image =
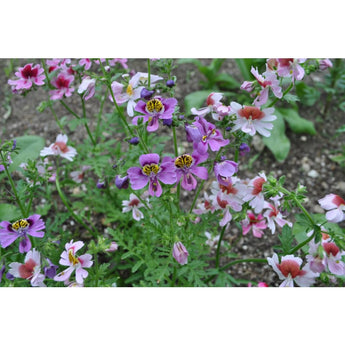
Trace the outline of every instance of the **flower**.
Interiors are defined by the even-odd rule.
[[[280,58],[276,59],[277,63],[277,74],[282,77],[291,77],[294,83],[294,79],[299,80],[303,79],[305,72],[302,66],[298,65],[306,61],[306,59],[301,59],[287,58],[279,59]]]
[[[118,189],[128,189],[129,185],[129,180],[128,175],[122,177],[119,175],[118,174],[115,178],[115,184]]]
[[[154,153],[149,154],[144,154],[139,157],[139,161],[142,167],[132,167],[127,170],[128,177],[129,177],[132,189],[136,190],[141,189],[149,183],[149,193],[151,196],[155,196],[159,197],[162,193],[162,188],[159,182],[159,180],[165,184],[172,184],[176,182],[176,176],[175,167],[171,160],[170,156],[163,158],[162,164],[159,166],[158,164],[160,160],[159,155]]]
[[[253,208],[256,213],[260,213],[263,209],[265,205],[265,202],[263,192],[262,194],[263,189],[263,185],[267,180],[266,176],[264,172],[260,172],[258,176],[250,180],[247,185],[247,191],[246,195],[242,196],[244,201],[249,201],[249,205]]]
[[[203,117],[196,117],[196,121],[191,124],[199,130],[199,134],[198,135],[194,129],[192,136],[190,130],[188,133],[193,141],[193,147],[201,154],[205,154],[209,146],[212,151],[219,151],[220,148],[229,144],[229,139],[224,139],[220,131],[216,129],[215,125],[211,123],[206,121]],[[190,126],[187,128],[190,129]]]
[[[172,254],[175,259],[179,264],[184,265],[188,263],[188,258],[189,254],[187,250],[184,245],[180,242],[175,242],[173,248]]]
[[[279,85],[279,81],[276,74],[268,69],[261,76],[259,73],[257,68],[252,67],[251,72],[254,76],[262,88],[258,95],[253,102],[256,107],[258,107],[266,103],[268,99],[269,89],[271,87],[272,91],[277,98],[282,98],[282,90],[280,86]]]
[[[9,265],[10,269],[9,268],[9,273],[15,277],[30,280],[31,285],[35,287],[36,286],[43,287],[47,286],[43,282],[45,275],[40,273],[41,268],[40,259],[40,253],[36,249],[32,249],[34,250],[28,252],[25,257],[24,264],[18,262],[14,262]]]
[[[118,248],[118,244],[116,242],[112,241],[109,247],[110,248],[108,248],[104,251],[109,252],[113,252],[117,250]]]
[[[206,101],[207,107],[201,108],[198,111],[197,109],[193,107],[191,110],[191,112],[193,115],[197,115],[201,117],[205,117],[208,113],[212,113],[214,109],[214,105],[215,106],[220,104],[220,101],[224,94],[220,93],[212,92],[214,93],[209,94]]]
[[[145,99],[147,100],[151,100],[149,99],[153,96],[154,92],[153,90],[149,90],[144,87],[141,91],[140,96],[140,97]]]
[[[139,84],[144,84],[148,79],[148,74],[144,73],[138,72],[130,79],[126,88],[126,92],[123,92],[124,85],[118,82],[114,81],[111,86],[114,96],[116,103],[120,105],[127,102],[127,112],[130,117],[134,117],[134,108],[136,105],[135,101],[141,97],[141,91],[145,86]],[[153,87],[156,82],[164,78],[151,74],[150,77],[150,86]],[[111,94],[109,98],[112,103],[114,101]]]
[[[327,69],[333,67],[333,66],[332,62],[328,59],[323,59],[319,61],[319,69],[322,70],[322,71]]]
[[[137,116],[133,119],[132,124],[137,125],[139,118],[143,118],[144,123],[148,122],[147,131],[152,132],[157,130],[159,125],[158,120],[159,119],[165,120],[172,119],[172,115],[175,110],[175,106],[177,105],[177,101],[175,98],[171,98],[165,99],[161,97],[157,96],[146,103],[141,100],[136,105],[134,110],[140,113],[144,114],[144,116]]]
[[[286,255],[281,258],[281,263],[279,264],[278,254],[274,253],[272,258],[268,257],[268,263],[283,281],[280,285],[280,287],[294,287],[294,282],[298,285],[302,287],[306,287],[310,286],[315,283],[315,278],[320,275],[311,271],[309,265],[305,265],[302,270],[300,267],[302,264],[302,259],[293,255]]]
[[[92,168],[88,165],[83,165],[81,170],[71,172],[70,175],[73,181],[78,182],[76,183],[80,183],[82,182],[84,178],[85,172],[86,171]]]
[[[269,287],[267,283],[263,282],[258,282],[257,287]],[[252,284],[250,283],[249,282],[247,286],[249,287],[252,287]]]
[[[252,92],[254,89],[254,82],[244,81],[240,87],[240,89],[248,92]]]
[[[81,66],[85,66],[84,68],[85,70],[89,70],[91,67],[92,63],[90,59],[88,58],[82,58],[84,59],[80,59],[79,64]]]
[[[31,248],[31,242],[28,236],[43,238],[44,234],[43,229],[45,229],[45,224],[41,218],[40,214],[35,214],[28,217],[29,218],[20,219],[12,223],[5,221],[0,222],[0,244],[2,248],[6,248],[11,244],[17,239],[20,238],[21,240],[19,244],[19,252],[21,253],[28,252]]]
[[[327,213],[326,211],[326,219],[330,222],[337,223],[342,221],[345,220],[345,201],[339,196],[335,194],[332,193],[327,195],[323,198],[318,200],[319,203],[322,208],[328,211]]]
[[[59,134],[56,139],[56,142],[52,144],[48,147],[46,147],[40,151],[40,156],[55,155],[59,155],[69,160],[69,161],[73,161],[73,157],[77,154],[77,152],[73,147],[69,146],[66,145],[68,140],[68,139],[67,135],[65,135]]]
[[[176,168],[176,180],[177,184],[182,178],[181,186],[186,190],[190,191],[195,189],[197,185],[197,182],[193,175],[195,175],[203,180],[207,180],[208,176],[208,170],[204,167],[198,167],[197,165],[203,162],[207,159],[208,155],[200,155],[197,151],[192,153],[192,155],[186,154],[181,155],[174,160],[174,164]]]
[[[247,216],[245,219],[240,222],[242,227],[243,233],[243,235],[246,235],[251,229],[253,232],[253,236],[259,238],[261,238],[263,234],[263,230],[267,228],[267,225],[265,220],[263,216],[260,214],[256,217],[254,213],[250,211],[247,211]]]
[[[138,209],[144,206],[139,199],[135,194],[131,193],[130,196],[129,201],[127,200],[123,200],[122,202],[122,206],[124,206],[122,210],[122,213],[124,213],[132,211],[132,214],[134,220],[139,221],[144,218],[144,216],[142,212]]]
[[[34,84],[38,86],[44,85],[44,84],[43,80],[46,78],[44,74],[44,69],[39,66],[41,65],[37,64],[33,67],[33,66],[32,62],[31,64],[27,64],[23,67],[18,68],[18,71],[14,74],[20,79],[14,80],[8,80],[8,84],[12,86],[14,90],[26,90],[30,89],[33,85]]]
[[[93,261],[91,261],[92,257],[90,254],[84,254],[78,257],[76,256],[76,252],[84,246],[84,242],[80,241],[74,242],[72,240],[64,245],[66,250],[62,252],[60,259],[59,264],[65,266],[69,266],[69,267],[55,276],[54,279],[56,281],[65,281],[69,280],[70,276],[75,270],[76,282],[79,284],[83,284],[84,280],[88,275],[88,272],[83,268],[88,268],[93,265]]]
[[[78,89],[78,93],[81,94],[83,94],[83,99],[86,101],[94,96],[95,92],[95,88],[96,80],[91,78],[87,76],[87,77],[84,78]]]
[[[167,80],[166,85],[167,87],[172,88],[174,85],[175,87],[175,83],[174,80],[170,79],[171,80]]]
[[[220,235],[213,236],[209,233],[211,232],[205,231],[205,235],[207,238],[206,242],[205,243],[212,248],[216,247],[218,244],[220,237]]]
[[[239,152],[241,156],[245,156],[246,154],[250,152],[250,147],[245,143],[241,143],[239,147]]]
[[[237,118],[234,122],[235,125],[232,129],[233,132],[239,129],[248,134],[252,136],[258,131],[262,135],[266,137],[270,137],[270,132],[267,130],[271,130],[273,128],[273,124],[269,122],[276,120],[277,116],[273,115],[274,109],[273,107],[267,108],[260,110],[260,108],[253,106],[243,106],[235,102],[231,102],[231,108],[233,112],[237,114]]]
[[[5,271],[6,267],[5,263],[1,268],[0,271],[0,283],[1,283],[3,275]]]
[[[137,137],[132,137],[129,141],[128,139],[128,143],[130,143],[132,145],[138,145],[140,141],[141,140]]]
[[[99,189],[106,189],[106,182],[101,180],[98,180],[96,184],[96,187]]]
[[[49,91],[50,96],[51,95],[50,99],[53,100],[59,100],[63,98],[63,96],[67,97],[71,96],[74,89],[73,87],[69,87],[74,80],[74,76],[72,75],[68,75],[67,73],[61,72],[56,78],[51,81],[51,84],[57,89]]]
[[[56,272],[58,268],[58,266],[52,263],[49,258],[46,258],[48,264],[49,265],[44,267],[44,272],[45,276],[51,279],[53,279],[56,274]]]
[[[225,186],[227,186],[230,182],[231,184],[231,176],[235,174],[238,170],[238,165],[236,162],[228,160],[224,160],[220,162],[215,162],[214,167],[214,173],[219,183]]]

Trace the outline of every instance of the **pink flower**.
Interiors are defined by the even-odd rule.
[[[256,213],[260,213],[263,209],[265,205],[265,202],[263,192],[262,194],[263,189],[263,185],[267,180],[266,176],[264,172],[260,172],[258,176],[249,181],[247,185],[247,191],[246,195],[242,196],[244,201],[249,201],[249,205],[253,208]]]
[[[281,258],[281,263],[279,263],[278,255],[275,252],[272,258],[268,257],[268,263],[283,281],[279,287],[294,287],[294,282],[298,285],[302,287],[306,287],[310,286],[315,283],[315,278],[320,275],[311,271],[308,264],[303,267],[303,269],[300,268],[302,264],[303,260],[293,255],[286,255]]]
[[[263,216],[260,214],[256,217],[254,213],[250,211],[247,211],[247,216],[245,219],[240,222],[242,227],[243,233],[243,235],[246,235],[251,229],[253,232],[253,236],[259,238],[261,238],[263,234],[263,230],[267,228],[267,225],[265,220]]]
[[[18,262],[14,262],[9,265],[10,268],[9,273],[15,277],[30,280],[31,285],[35,287],[44,287],[46,286],[43,282],[45,275],[41,273],[40,253],[35,249],[28,251],[25,257],[24,264]]]
[[[206,242],[205,243],[212,248],[213,248],[217,247],[220,237],[220,235],[213,236],[207,231],[205,231],[205,235],[207,238]]]
[[[345,220],[345,201],[339,196],[335,194],[328,194],[323,198],[318,200],[319,203],[323,209],[327,210],[326,215],[326,219],[330,222],[337,223],[342,221]]]
[[[44,80],[45,79],[44,70],[45,69],[41,68],[39,64],[35,64],[34,68],[32,63],[28,64],[23,67],[18,68],[18,71],[14,74],[20,79],[14,80],[8,80],[8,84],[12,86],[14,90],[25,90],[30,89],[33,85],[34,84],[38,86],[44,85],[43,79]]]
[[[83,94],[83,99],[86,101],[91,98],[95,95],[95,88],[96,80],[91,78],[87,76],[87,77],[84,78],[78,89],[78,93],[81,94]]]
[[[75,80],[73,75],[69,75],[63,72],[56,77],[56,78],[51,81],[51,84],[57,89],[49,91],[50,96],[51,95],[50,99],[53,100],[57,100],[61,99],[65,96],[66,97],[70,97],[75,88],[71,87],[70,88],[71,83]]]
[[[191,111],[191,112],[193,115],[197,115],[201,117],[205,117],[208,113],[213,113],[215,106],[222,104],[220,102],[220,101],[224,94],[220,93],[213,92],[208,96],[206,101],[207,107],[201,108],[198,111],[196,108],[192,108]]]
[[[219,183],[225,186],[227,186],[230,182],[231,184],[231,176],[233,176],[238,170],[238,164],[235,162],[228,160],[224,160],[220,162],[215,162],[214,167],[214,173]]]
[[[118,245],[117,243],[113,241],[113,243],[112,241],[108,249],[104,250],[107,252],[113,252],[118,250]]]
[[[319,69],[322,70],[322,71],[327,69],[333,67],[333,66],[332,62],[328,59],[323,59],[319,61]]]
[[[175,244],[174,242],[173,250],[172,254],[175,259],[179,264],[184,265],[188,263],[188,258],[189,254],[187,250],[184,245],[180,242],[176,242]]]
[[[235,102],[231,102],[230,106],[231,106],[232,111],[237,114],[237,118],[234,122],[235,125],[232,129],[232,133],[240,128],[243,132],[252,136],[256,134],[257,130],[262,136],[269,137],[271,133],[269,132],[273,127],[272,121],[273,121],[277,118],[275,115],[271,115],[274,113],[274,108],[266,108],[260,111],[260,108],[252,106],[243,106]]]
[[[283,94],[282,95],[282,90],[279,84],[276,73],[272,72],[268,70],[261,75],[259,73],[257,69],[257,68],[252,67],[251,72],[255,77],[262,89],[259,93],[259,95],[255,98],[254,102],[253,102],[256,107],[258,107],[266,103],[268,99],[269,89],[271,87],[272,91],[277,98],[281,98]]]
[[[299,80],[303,79],[305,72],[302,66],[298,65],[306,61],[306,59],[295,59],[291,58],[285,59],[278,59],[280,58],[276,59],[278,64],[277,67],[277,74],[282,77],[291,77],[294,83],[294,79]]]
[[[162,188],[159,182],[160,181],[166,184],[172,184],[176,182],[176,174],[174,165],[171,161],[171,157],[164,157],[161,165],[159,165],[160,158],[158,154],[153,153],[151,154],[145,154],[140,156],[139,161],[142,167],[132,167],[127,170],[127,172],[131,185],[132,189],[136,190],[144,188],[149,182],[149,193],[151,196],[155,196],[159,197],[162,193]]]
[[[76,252],[84,246],[84,244],[81,240],[74,243],[72,239],[69,243],[66,243],[65,248],[66,249],[61,255],[60,259],[59,264],[65,266],[70,266],[62,272],[56,275],[54,278],[55,281],[68,281],[71,275],[75,270],[76,282],[79,284],[83,284],[84,280],[88,275],[88,272],[83,268],[88,268],[93,265],[93,261],[91,261],[92,257],[90,254],[84,254],[78,257],[76,256]]]
[[[258,287],[269,287],[267,283],[263,282],[258,282],[257,288]],[[252,287],[252,284],[250,283],[248,283],[248,287]]]
[[[76,183],[80,183],[82,182],[84,178],[85,172],[86,171],[92,168],[90,167],[92,166],[84,165],[81,170],[71,172],[70,175],[73,181],[78,182]]]
[[[68,139],[67,135],[65,135],[59,134],[56,139],[56,142],[52,144],[48,147],[46,147],[40,151],[40,156],[55,155],[59,155],[71,161],[73,161],[73,157],[77,154],[77,152],[73,147],[69,146],[66,145],[68,140]]]
[[[122,213],[133,211],[132,212],[133,219],[136,219],[134,220],[139,221],[144,218],[144,217],[143,213],[138,209],[144,206],[135,194],[131,193],[130,196],[129,201],[127,200],[123,200],[122,202],[122,206],[124,206],[122,210]]]
[[[81,66],[85,66],[84,68],[86,69],[84,70],[89,70],[91,67],[92,63],[91,59],[87,58],[84,58],[79,61],[79,65]]]

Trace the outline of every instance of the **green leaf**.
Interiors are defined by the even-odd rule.
[[[182,58],[177,61],[177,64],[182,64],[191,63],[195,65],[199,68],[203,66],[201,62],[200,61],[200,60],[192,58]]]
[[[281,247],[283,251],[283,255],[288,254],[293,246],[292,245],[294,238],[292,230],[288,225],[284,225],[284,226],[282,229],[282,235],[278,235],[279,238],[281,242]]]
[[[320,92],[316,89],[307,85],[303,82],[299,82],[295,84],[296,88],[296,92],[302,103],[308,106],[313,106],[316,102],[316,101],[320,99]]]
[[[189,113],[191,108],[195,107],[197,109],[206,104],[206,100],[209,94],[210,94],[214,91],[211,90],[200,90],[202,91],[198,91],[191,93],[185,97],[185,110],[187,114]]]
[[[0,204],[0,221],[7,220],[5,221],[10,221],[10,222],[18,219],[21,217],[21,213],[19,209],[14,205],[10,204]]]
[[[276,108],[275,113],[277,119],[273,123],[274,127],[271,131],[271,137],[263,137],[262,139],[266,146],[268,147],[275,157],[277,161],[282,162],[287,158],[290,148],[290,141],[285,134],[285,124],[282,116],[279,110],[278,112]]]
[[[11,172],[15,171],[22,162],[26,162],[30,159],[34,160],[38,158],[41,150],[43,149],[45,144],[45,140],[41,137],[28,135],[29,136],[25,136],[14,138],[17,142],[17,148],[19,148],[19,154],[11,156],[13,163],[9,167],[9,171]]]
[[[134,273],[139,269],[142,264],[144,264],[144,261],[141,260],[139,261],[132,267],[131,272]]]
[[[215,82],[219,85],[222,90],[228,90],[237,89],[240,87],[240,83],[231,76],[225,73],[221,73],[215,78]]]
[[[291,130],[295,132],[296,133],[304,133],[313,135],[317,134],[313,123],[312,122],[301,117],[298,113],[297,109],[289,108],[287,109],[279,108],[279,112],[281,113],[284,118],[284,120],[288,123]]]

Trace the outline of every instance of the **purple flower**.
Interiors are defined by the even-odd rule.
[[[5,271],[6,265],[5,267],[5,263],[0,270],[0,284],[2,279],[2,278]]]
[[[208,170],[204,167],[198,167],[197,164],[204,162],[208,158],[208,154],[204,155],[200,155],[197,151],[192,153],[192,155],[184,154],[180,156],[175,159],[174,164],[176,168],[176,174],[177,180],[176,178],[177,183],[182,179],[181,186],[186,190],[190,191],[195,189],[197,185],[197,182],[193,175],[193,174],[204,180],[208,179]]]
[[[58,266],[53,264],[48,257],[47,259],[46,257],[46,261],[47,260],[49,265],[45,267],[44,268],[44,272],[45,276],[51,279],[53,279],[56,274],[56,273]]]
[[[101,181],[99,179],[96,185],[97,188],[100,189],[105,189],[106,187],[106,185],[104,181]]]
[[[129,179],[127,175],[123,177],[122,177],[119,175],[118,174],[115,178],[115,184],[118,189],[128,189],[129,185]]]
[[[155,97],[146,103],[140,100],[136,105],[134,110],[140,113],[144,114],[144,116],[137,116],[133,119],[132,124],[137,125],[139,118],[143,118],[144,123],[148,122],[147,131],[152,132],[157,130],[159,126],[158,119],[171,119],[174,111],[178,101],[174,98],[170,98],[166,99],[159,97]]]
[[[145,99],[148,100],[153,96],[154,92],[154,91],[146,89],[147,88],[144,88],[141,90],[140,97]]]
[[[1,247],[5,248],[15,241],[17,238],[21,238],[19,246],[19,252],[21,253],[28,252],[31,248],[31,243],[28,235],[41,238],[44,236],[44,232],[40,230],[45,229],[45,225],[42,219],[40,219],[41,215],[35,214],[25,219],[20,219],[13,223],[6,221],[0,222],[0,243]]]
[[[96,79],[92,79],[88,76],[84,78],[78,89],[78,93],[81,94],[83,94],[82,98],[86,101],[91,98],[95,95],[95,91]]]
[[[139,161],[142,168],[138,167],[132,167],[128,169],[127,173],[130,180],[131,186],[133,190],[138,190],[144,188],[149,182],[149,193],[151,196],[155,196],[159,197],[162,193],[162,188],[159,182],[160,181],[166,184],[172,184],[176,182],[176,178],[175,167],[172,162],[170,157],[164,157],[161,165],[159,166],[160,158],[158,154],[152,153],[150,154],[145,154],[140,156]]]
[[[230,182],[231,183],[232,183],[231,176],[235,174],[238,170],[238,164],[232,161],[227,160],[223,160],[222,162],[215,163],[214,168],[214,172],[216,177],[218,181],[221,185],[228,186]]]
[[[173,250],[172,254],[175,259],[179,264],[184,265],[188,263],[188,258],[189,254],[184,245],[180,242],[176,242],[175,244],[174,242]]]
[[[239,147],[240,154],[241,156],[245,156],[246,154],[250,152],[250,147],[245,143],[241,143]]]
[[[193,140],[194,144],[193,143],[194,148],[201,154],[207,153],[208,145],[212,151],[219,151],[220,148],[229,144],[229,139],[225,140],[219,130],[216,129],[215,125],[207,121],[201,117],[196,117],[197,121],[192,124],[197,127],[200,133],[201,141]],[[195,133],[193,138],[196,138]]]
[[[128,142],[133,145],[137,145],[139,142],[139,138],[138,137],[135,137],[131,138]]]
[[[174,80],[169,80],[166,82],[166,86],[170,88],[174,86],[175,84]]]

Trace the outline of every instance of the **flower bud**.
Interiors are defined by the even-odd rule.
[[[169,126],[170,127],[172,125],[173,121],[173,119],[171,118],[167,119],[163,119],[163,125]]]
[[[133,145],[137,145],[139,142],[139,138],[138,137],[135,137],[131,138],[128,142]]]
[[[322,71],[327,69],[328,68],[334,67],[333,66],[332,62],[328,59],[324,59],[319,61],[319,69],[322,70]]]
[[[241,143],[239,148],[240,154],[241,156],[245,156],[246,154],[250,152],[250,147],[245,143]]]
[[[58,266],[53,264],[48,258],[47,259],[49,266],[45,267],[44,268],[44,273],[46,277],[53,279],[56,274],[56,273]]]
[[[254,83],[252,82],[244,81],[241,86],[240,89],[248,92],[252,92],[254,88]]]
[[[175,259],[179,264],[183,265],[187,264],[188,260],[189,253],[181,242],[176,242],[175,244],[174,242],[173,250],[172,254]]]
[[[106,185],[104,181],[101,181],[99,179],[96,185],[97,188],[100,189],[105,189],[106,187]]]
[[[117,250],[118,248],[118,244],[115,242],[111,242],[111,244],[108,249],[104,250],[107,252],[113,252]]]
[[[154,91],[147,90],[146,88],[143,88],[141,92],[140,97],[145,99],[148,100],[151,98],[154,93]]]
[[[169,80],[166,82],[166,86],[170,88],[174,86],[175,86],[175,84],[174,80]]]
[[[227,131],[231,131],[232,127],[230,126],[229,126],[224,129]]]
[[[11,151],[14,151],[16,148],[16,138],[15,140],[14,138],[13,143]]]
[[[127,189],[129,186],[129,180],[128,175],[122,177],[119,175],[118,174],[115,178],[115,184],[118,189]]]

